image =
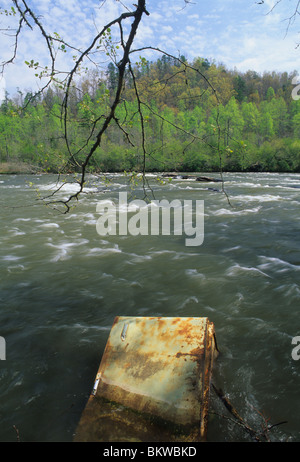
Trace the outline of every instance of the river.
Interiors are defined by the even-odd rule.
[[[57,180],[56,175],[0,175],[0,275],[0,336],[6,341],[5,360],[0,361],[0,441],[17,441],[17,431],[21,441],[71,441],[77,424],[90,392],[113,321],[116,316],[204,316],[214,323],[220,354],[214,366],[213,383],[223,391],[239,413],[253,428],[260,428],[267,418],[270,425],[286,421],[270,430],[270,438],[275,441],[300,441],[300,361],[292,357],[292,339],[300,334],[300,174],[224,173],[224,184],[230,203],[221,190],[220,183],[203,183],[188,179],[176,179],[161,185],[152,174],[148,178],[157,199],[204,201],[204,240],[202,245],[187,247],[184,235],[99,235],[96,226],[99,215],[96,208],[100,201],[116,201],[119,193],[127,191],[130,200],[130,188],[124,175],[107,175],[105,180],[91,176],[86,193],[68,214],[62,214],[44,205],[38,198],[53,191]],[[217,397],[212,391],[208,432],[208,441],[252,441],[244,429],[225,417],[231,417]],[[59,192],[63,196],[73,189],[73,185],[67,185]],[[134,194],[142,198],[141,185],[137,185]]]

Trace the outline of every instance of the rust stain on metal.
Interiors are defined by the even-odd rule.
[[[91,422],[94,421],[92,408],[97,408],[99,402],[118,403],[127,414],[134,415],[136,420],[155,419],[158,439],[162,429],[156,421],[167,422],[170,428],[179,427],[186,435],[178,437],[177,431],[170,430],[167,441],[180,441],[179,437],[186,441],[199,441],[206,438],[210,382],[213,363],[216,353],[213,324],[206,318],[186,318],[176,317],[172,318],[154,317],[116,317],[113,324],[100,365],[97,377],[98,381],[96,391],[90,398],[79,424],[76,437],[78,441],[92,438]],[[143,437],[145,441],[161,441],[153,439],[153,423],[151,423],[151,429],[145,426],[152,435]],[[99,418],[97,422],[100,434],[107,419]],[[123,437],[129,439],[128,426]],[[138,425],[136,421],[129,425]]]
[[[176,354],[176,358],[187,356],[194,357],[192,360],[197,361],[200,359],[200,361],[205,351],[204,348],[197,347],[199,348],[196,348],[187,353],[179,352]]]

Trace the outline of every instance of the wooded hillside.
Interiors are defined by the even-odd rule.
[[[296,73],[291,74],[274,72],[261,75],[253,71],[242,73],[200,58],[189,65],[200,72],[195,72],[183,65],[184,57],[179,62],[166,55],[154,62],[149,62],[142,58],[135,64],[136,82],[128,72],[121,103],[116,112],[116,118],[107,131],[89,166],[89,171],[137,171],[143,167],[144,155],[141,145],[145,143],[147,155],[146,160],[146,171],[218,171],[221,165],[224,171],[276,171],[300,172],[300,100],[292,99],[292,80]],[[30,90],[26,94],[18,90],[13,97],[7,95],[0,108],[0,162],[23,162],[34,165],[47,172],[58,172],[66,165],[69,155],[65,142],[60,110],[64,92],[58,85],[47,89],[43,96],[33,99]],[[104,74],[89,72],[83,75],[69,96],[68,129],[69,144],[74,149],[81,147],[77,155],[78,161],[93,140],[93,133],[89,132],[96,122],[107,113],[117,80],[117,68],[111,63]],[[137,86],[143,114],[145,140],[142,139],[135,86]],[[207,82],[216,90],[219,100],[218,105],[214,92]]]

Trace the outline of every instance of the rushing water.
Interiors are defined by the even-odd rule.
[[[231,205],[220,190],[220,183],[202,183],[189,180],[175,180],[163,186],[150,176],[156,199],[205,200],[205,237],[202,246],[186,247],[184,236],[100,236],[96,230],[98,201],[106,199],[116,200],[119,192],[129,190],[126,179],[121,175],[112,175],[109,183],[92,177],[88,190],[91,194],[83,196],[77,207],[64,216],[44,206],[37,198],[51,192],[57,178],[51,175],[31,176],[0,176],[1,227],[0,240],[0,335],[6,340],[6,360],[0,361],[0,441],[16,441],[18,431],[22,441],[70,441],[88,397],[115,316],[206,316],[214,323],[220,354],[214,366],[213,381],[223,391],[239,413],[252,427],[259,429],[264,421],[262,414],[273,424],[288,421],[272,429],[269,436],[275,441],[300,441],[300,362],[292,358],[292,339],[300,334],[299,310],[300,306],[300,174],[224,174],[225,186]],[[208,441],[250,441],[244,429],[220,415],[230,417],[217,396],[212,393]],[[142,191],[136,190],[135,194],[142,198]],[[67,194],[67,186],[61,194]]]

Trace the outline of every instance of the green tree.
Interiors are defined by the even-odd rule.
[[[266,98],[269,103],[273,98],[275,98],[275,92],[273,88],[271,87],[269,87],[267,91]]]
[[[259,132],[264,140],[266,139],[270,139],[274,134],[274,126],[272,117],[270,113],[265,111],[260,115],[259,124]]]
[[[236,99],[240,102],[241,102],[245,99],[246,95],[246,91],[247,85],[246,87],[246,82],[242,77],[241,75],[237,75],[234,79],[234,88],[236,92]]]

